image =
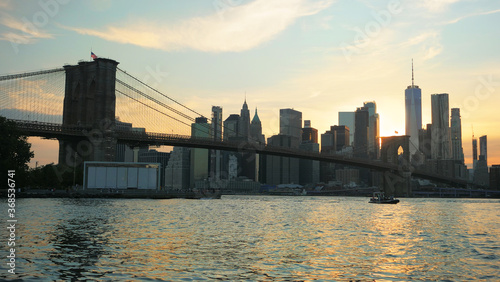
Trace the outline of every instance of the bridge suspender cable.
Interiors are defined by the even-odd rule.
[[[23,73],[11,75],[0,76],[0,81],[10,80],[15,79],[24,78],[33,76],[47,74],[57,72],[64,71],[64,68],[56,68],[54,69],[47,70],[41,71],[31,72],[27,73]]]

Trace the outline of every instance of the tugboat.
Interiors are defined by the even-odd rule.
[[[384,193],[385,192],[374,192],[372,197],[369,202],[369,203],[382,204],[395,204],[399,203],[399,199],[395,199],[391,196],[392,197],[386,197]]]

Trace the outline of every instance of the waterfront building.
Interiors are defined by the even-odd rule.
[[[165,170],[165,189],[176,190],[187,189],[190,185],[190,159],[191,149],[182,147],[174,147],[169,159],[167,166]]]
[[[455,160],[460,161],[463,165],[464,161],[464,157],[462,143],[462,135],[461,124],[460,109],[458,108],[452,108],[451,111],[451,136],[452,156],[453,160]]]
[[[500,190],[500,165],[492,165],[490,169],[490,175],[489,173],[490,179],[490,189],[496,190]]]
[[[422,128],[422,115],[421,94],[421,90],[418,86],[414,84],[413,65],[413,59],[412,62],[412,84],[405,89],[405,135],[410,136],[410,155],[413,156],[419,148],[419,132]]]
[[[339,112],[338,117],[339,115],[339,126],[345,126],[349,128],[349,138],[350,142],[347,146],[353,146],[354,142],[355,130],[355,112]]]
[[[431,95],[432,125],[432,140],[431,155],[432,159],[446,160],[451,159],[450,133],[449,122],[449,96],[446,92],[442,94],[435,94]]]
[[[138,156],[138,162],[145,163],[160,163],[160,185],[161,187],[165,187],[165,174],[166,168],[168,164],[170,156],[171,153],[165,152],[159,152],[156,150],[152,149],[144,152],[140,152]]]
[[[209,173],[209,150],[201,148],[192,148],[191,151],[191,156],[190,187],[193,188],[196,181],[204,180],[208,179]],[[191,136],[195,138],[197,137],[206,138],[210,138],[212,134],[210,125],[207,122],[207,118],[201,117],[195,119],[195,123],[191,124]]]
[[[268,155],[266,157],[266,170],[265,177],[266,175],[265,183],[271,185],[286,184],[295,183],[295,184],[299,183],[299,159],[295,158],[284,157]],[[275,135],[268,138],[266,143],[270,146],[289,148],[299,148],[298,139],[288,135]]]

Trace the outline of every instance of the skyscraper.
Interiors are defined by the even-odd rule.
[[[464,161],[464,157],[462,144],[461,121],[460,113],[460,109],[458,108],[452,108],[451,111],[451,134],[452,158],[455,160],[459,160],[462,164]]]
[[[223,140],[228,141],[229,138],[237,137],[239,132],[239,124],[240,116],[237,114],[231,114],[224,122]]]
[[[280,135],[286,135],[291,136],[301,141],[302,135],[302,112],[297,111],[292,109],[280,109]],[[298,145],[301,142],[297,142]]]
[[[191,149],[190,176],[190,186],[191,188],[195,187],[195,183],[198,181],[207,179],[209,175],[209,153],[208,149],[196,148]],[[191,136],[196,137],[209,138],[211,135],[211,127],[207,122],[207,118],[203,117],[199,117],[195,119],[195,122],[191,126]]]
[[[262,125],[259,117],[257,111],[257,107],[255,110],[255,114],[251,122],[250,127],[250,137],[252,141],[259,142],[263,144],[265,143],[265,137],[262,133]]]
[[[318,143],[318,130],[314,128],[311,127],[311,121],[309,120],[305,120],[304,123],[304,127],[302,130],[302,143],[307,143],[305,142],[312,143]]]
[[[222,123],[223,125],[222,116],[222,108],[218,106],[212,106],[212,133],[214,141],[222,141]],[[210,150],[210,177],[216,180],[220,180],[221,170],[221,150]]]
[[[477,140],[473,135],[472,143],[473,151],[473,169],[475,169],[477,164],[478,159],[478,155],[477,152],[478,154],[477,147],[478,149]]]
[[[421,89],[416,85],[414,85],[413,66],[413,59],[412,61],[412,83],[405,91],[405,134],[410,136],[410,151],[411,157],[418,150],[419,146],[419,130],[422,129],[422,117],[421,94]]]
[[[339,125],[343,125],[348,127],[349,129],[349,136],[350,144],[347,144],[347,146],[353,146],[354,142],[355,130],[355,112],[339,112]]]
[[[250,113],[248,109],[248,106],[245,99],[244,103],[242,107],[240,116],[239,125],[239,136],[243,137],[247,139],[249,138],[250,128]]]
[[[432,135],[431,140],[432,144],[431,149],[431,153],[432,159],[436,159],[445,160],[451,159],[451,154],[449,120],[449,96],[446,92],[442,94],[432,94],[431,97],[432,123]]]
[[[361,107],[356,109],[355,116],[355,126],[356,130],[354,138],[354,147],[353,152],[355,157],[368,158],[368,141],[369,119],[369,109],[365,107]]]
[[[486,135],[479,137],[480,154],[480,156],[484,156],[485,162],[486,160],[486,165],[488,164],[487,153],[487,137]]]
[[[367,108],[369,113],[368,134],[368,152],[371,159],[377,159],[379,154],[379,149],[380,145],[379,140],[379,115],[376,111],[376,104],[373,100],[372,102],[364,102],[363,106]]]

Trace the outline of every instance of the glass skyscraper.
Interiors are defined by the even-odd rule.
[[[418,150],[419,146],[419,130],[422,129],[422,117],[421,94],[421,89],[416,85],[414,85],[413,68],[413,61],[412,64],[412,85],[408,86],[405,92],[405,135],[410,136],[410,150],[411,156]]]

